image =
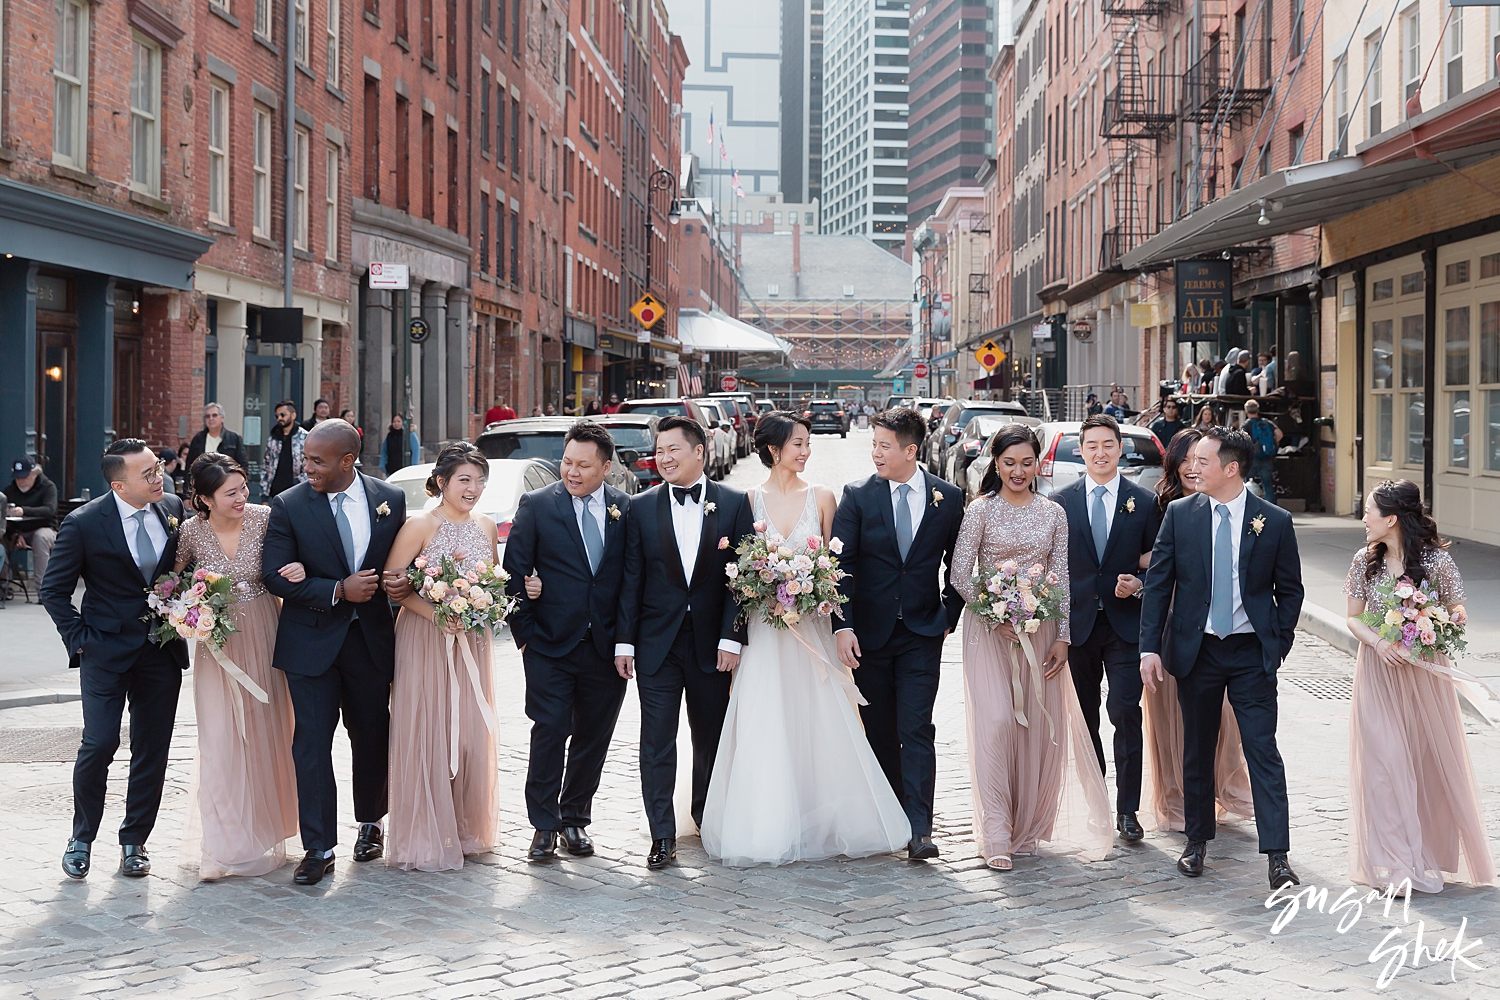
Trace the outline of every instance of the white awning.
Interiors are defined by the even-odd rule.
[[[678,315],[678,338],[685,347],[691,346],[695,353],[720,352],[756,353],[784,356],[788,353],[787,345],[769,333],[734,318],[718,310],[708,313],[693,309],[681,309]]]

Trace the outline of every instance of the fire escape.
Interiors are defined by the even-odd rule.
[[[1103,0],[1103,10],[1112,27],[1115,83],[1106,96],[1100,116],[1100,135],[1109,141],[1113,191],[1114,222],[1101,236],[1100,270],[1118,270],[1121,255],[1156,232],[1155,220],[1147,216],[1147,195],[1162,143],[1176,123],[1178,80],[1163,72],[1142,72],[1139,49],[1143,32],[1161,23],[1170,10],[1171,0]]]

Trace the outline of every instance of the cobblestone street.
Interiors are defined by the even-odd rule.
[[[501,729],[502,850],[447,874],[408,873],[348,860],[353,821],[346,780],[336,874],[311,891],[291,885],[291,864],[269,877],[199,883],[192,834],[195,728],[190,685],[183,691],[162,818],[151,841],[154,875],[141,881],[117,876],[114,837],[124,791],[124,753],[112,769],[109,804],[90,879],[69,883],[58,867],[72,811],[70,777],[80,718],[77,702],[0,711],[0,806],[8,841],[0,900],[0,997],[404,997],[717,998],[756,996],[1010,1000],[1014,998],[1131,998],[1500,997],[1500,891],[1456,888],[1411,900],[1409,918],[1367,902],[1343,934],[1356,909],[1327,913],[1346,886],[1349,656],[1302,633],[1282,673],[1280,739],[1291,791],[1292,861],[1306,886],[1329,890],[1322,913],[1307,905],[1275,935],[1253,824],[1228,824],[1210,846],[1207,876],[1195,882],[1174,873],[1181,835],[1157,833],[1097,864],[1019,857],[1011,874],[986,870],[972,843],[959,634],[948,640],[936,719],[940,760],[937,813],[941,862],[913,865],[895,856],[738,871],[708,863],[695,837],[680,843],[678,867],[650,874],[635,755],[639,713],[633,689],[626,702],[594,811],[597,856],[536,866],[522,860],[530,835],[522,800],[528,733],[519,656],[506,635],[497,646],[497,684]],[[856,431],[846,440],[817,437],[807,478],[836,485],[867,474],[869,434]],[[1492,839],[1500,830],[1500,731],[1469,721],[1469,738]],[[753,486],[765,471],[754,458],[741,461],[730,482]],[[348,776],[348,743],[340,736],[335,753],[340,780]],[[1447,945],[1466,920],[1463,960],[1451,958]],[[1405,956],[1392,984],[1376,988],[1382,968]]]

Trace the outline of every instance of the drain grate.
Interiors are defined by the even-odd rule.
[[[70,762],[76,759],[82,735],[82,728],[69,726],[38,728],[0,728],[0,763]],[[116,753],[116,759],[128,758],[129,748],[128,734],[122,730],[120,750]]]
[[[1346,676],[1287,676],[1286,679],[1305,692],[1318,699],[1323,700],[1348,701],[1352,699],[1353,678]]]

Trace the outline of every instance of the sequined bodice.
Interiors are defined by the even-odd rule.
[[[1434,550],[1429,552],[1423,562],[1423,572],[1419,574],[1407,573],[1412,577],[1424,576],[1436,587],[1442,603],[1448,607],[1464,603],[1466,599],[1462,578],[1454,561],[1448,551]],[[1357,600],[1366,600],[1366,611],[1382,614],[1390,609],[1390,603],[1375,589],[1378,584],[1391,582],[1391,574],[1384,565],[1374,579],[1366,577],[1367,556],[1364,548],[1354,556],[1343,590],[1344,595]]]
[[[990,567],[1011,558],[1024,568],[1040,563],[1058,577],[1063,609],[1069,608],[1068,526],[1066,514],[1060,504],[1036,495],[1028,505],[1016,508],[999,496],[983,496],[972,502],[966,511],[956,545],[953,567],[953,584],[967,603],[976,596],[971,581],[977,564]],[[1060,621],[1058,639],[1070,642],[1069,617],[1065,614]]]
[[[207,518],[196,516],[184,522],[179,529],[178,554],[185,564],[230,576],[235,582],[235,595],[242,600],[255,599],[266,592],[262,583],[262,549],[269,518],[269,506],[247,503],[239,543],[233,559],[225,555]]]
[[[822,531],[820,519],[815,498],[816,487],[809,485],[806,491],[806,498],[803,509],[795,525],[787,538],[795,545],[804,545],[808,537],[821,537]],[[780,532],[770,517],[763,501],[763,491],[757,488],[753,493],[753,512],[755,520],[765,523],[768,530]]]
[[[472,518],[466,522],[460,523],[447,520],[439,514],[439,525],[433,537],[421,552],[430,560],[451,557],[461,568],[468,569],[479,561],[493,562],[495,557],[493,545],[478,521]]]

